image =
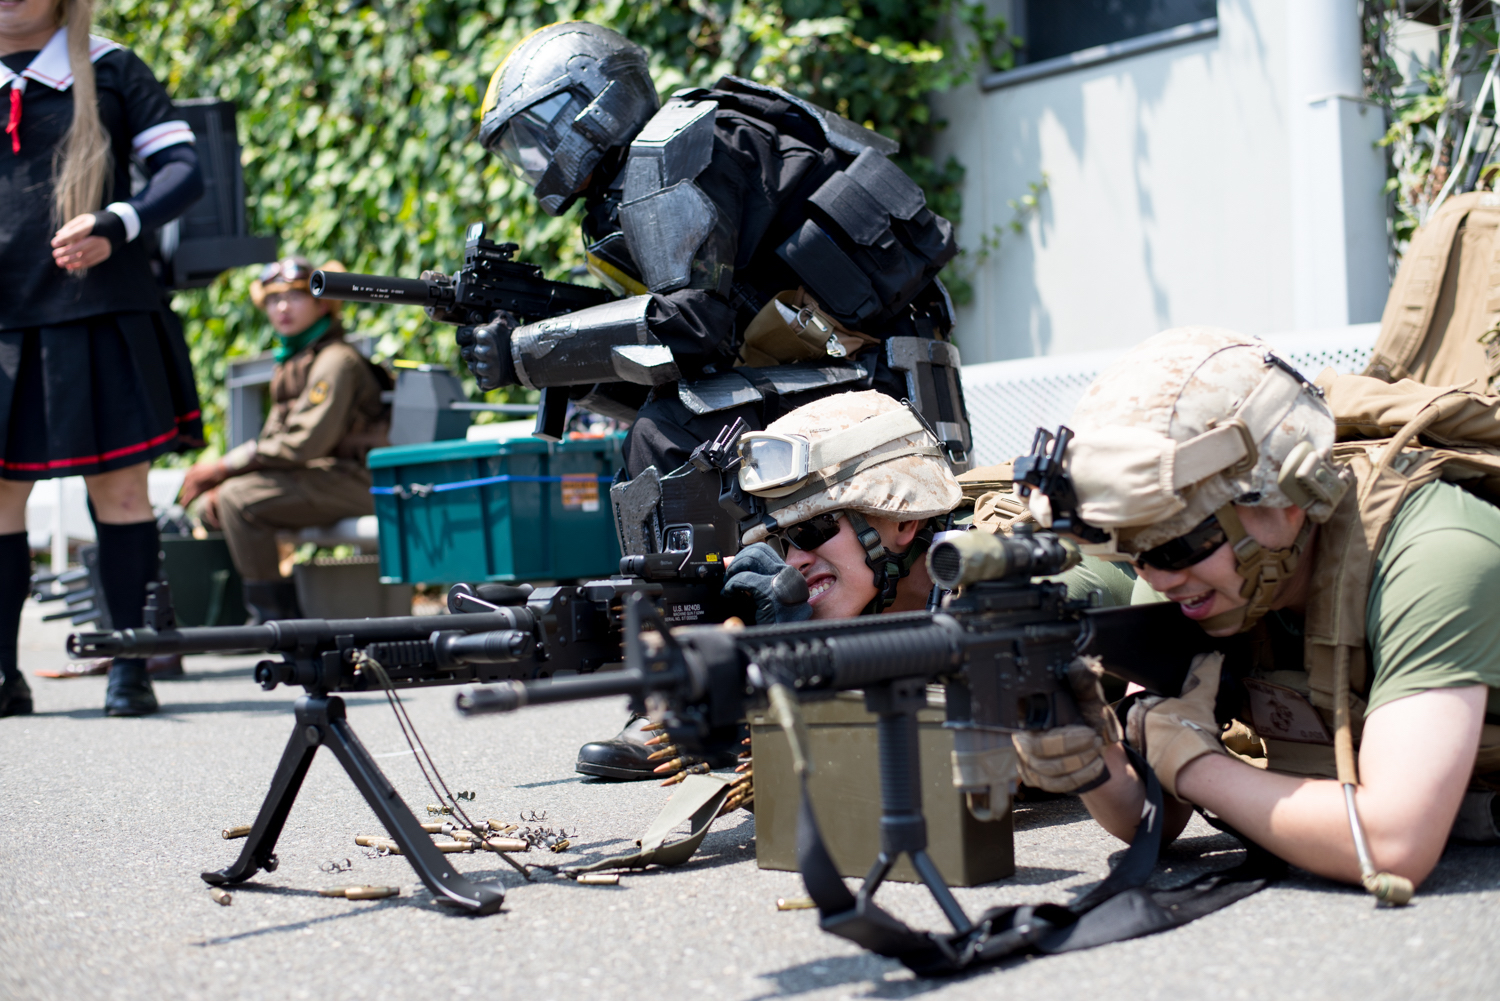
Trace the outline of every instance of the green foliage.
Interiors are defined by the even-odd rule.
[[[463,227],[477,218],[492,222],[492,234],[521,245],[520,258],[541,265],[555,278],[577,277],[581,258],[576,211],[555,219],[542,214],[529,190],[473,141],[487,78],[511,48],[536,27],[574,17],[611,26],[646,47],[662,94],[734,73],[783,87],[901,141],[900,164],[924,187],[933,210],[958,221],[962,169],[954,160],[938,165],[923,153],[936,129],[926,97],[965,80],[979,59],[991,64],[1005,31],[970,11],[958,19],[979,27],[977,43],[961,50],[943,41],[950,0],[564,0],[375,0],[328,3],[296,0],[117,0],[101,9],[98,30],[132,47],[179,98],[213,96],[237,104],[252,233],[279,235],[282,253],[301,252],[317,262],[336,257],[353,271],[411,276],[431,267],[451,272],[461,259]],[[174,300],[188,327],[211,436],[222,446],[223,383],[228,361],[264,350],[273,333],[247,297],[254,269],[242,269]],[[358,307],[345,314],[352,331],[378,335],[383,355],[458,365],[450,327],[431,323],[418,310]]]

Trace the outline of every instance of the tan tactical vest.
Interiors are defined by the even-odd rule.
[[[1500,192],[1473,192],[1449,198],[1426,224],[1414,234],[1388,297],[1375,350],[1365,374],[1389,382],[1408,378],[1434,386],[1463,385],[1475,380],[1475,388],[1486,390],[1500,372]]]
[[[1305,693],[1333,732],[1336,694],[1334,676],[1336,657],[1348,656],[1350,671],[1350,707],[1357,741],[1370,684],[1366,639],[1366,607],[1377,556],[1400,508],[1416,490],[1439,479],[1459,483],[1490,502],[1500,504],[1500,398],[1404,381],[1393,385],[1360,376],[1334,376],[1330,369],[1318,380],[1337,419],[1339,441],[1333,453],[1354,471],[1356,484],[1345,496],[1331,520],[1319,527],[1312,554],[1313,572],[1304,630],[1304,671],[1270,671],[1265,678]],[[1268,767],[1279,772],[1336,777],[1333,746],[1265,739]],[[1475,775],[1500,771],[1500,726],[1485,725]]]

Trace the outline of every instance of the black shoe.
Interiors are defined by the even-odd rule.
[[[159,707],[152,688],[145,661],[137,659],[116,660],[109,673],[106,695],[105,712],[106,716],[142,716],[156,712]]]
[[[658,778],[653,771],[658,762],[648,762],[648,757],[657,748],[644,746],[644,741],[653,734],[641,729],[651,721],[644,716],[632,715],[625,726],[615,738],[586,744],[580,749],[575,767],[577,772],[587,775],[628,781]]]
[[[0,717],[26,715],[33,713],[33,704],[31,692],[23,677],[18,674],[0,685]]]

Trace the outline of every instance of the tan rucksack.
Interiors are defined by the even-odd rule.
[[[1472,192],[1449,198],[1426,224],[1415,232],[1387,300],[1374,353],[1364,374],[1389,382],[1410,378],[1434,387],[1471,384],[1481,392],[1489,390],[1500,371],[1500,213],[1500,192]]]

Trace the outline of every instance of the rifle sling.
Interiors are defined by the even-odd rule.
[[[847,889],[823,842],[803,776],[799,814],[798,862],[809,895],[819,909],[822,928],[879,954],[899,960],[921,976],[953,974],[976,965],[1027,953],[1056,954],[1138,937],[1180,926],[1255,893],[1284,872],[1285,864],[1223,824],[1207,817],[1213,825],[1239,838],[1247,847],[1247,858],[1240,866],[1207,874],[1185,884],[1163,890],[1145,889],[1161,848],[1162,790],[1154,773],[1140,755],[1127,745],[1126,752],[1146,783],[1146,805],[1141,822],[1123,858],[1103,881],[1071,905],[1042,904],[999,907],[983,913],[969,933],[936,933],[916,931],[868,900],[862,903]]]

